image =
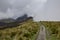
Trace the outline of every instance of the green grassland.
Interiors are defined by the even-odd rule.
[[[41,21],[40,23],[44,25],[46,27],[47,33],[47,40],[60,40],[60,22],[58,21],[59,22],[55,21]]]
[[[1,30],[0,31],[0,40],[35,40],[35,38],[36,38],[39,27],[39,24],[36,22],[31,21],[33,20],[29,20],[27,21],[19,24],[22,24],[18,26],[13,28],[8,28]]]
[[[36,36],[37,37],[40,25],[44,25],[46,29],[46,33],[47,35],[46,36],[47,40],[60,40],[60,22],[57,22],[53,21],[55,22],[51,21],[52,22],[48,21],[43,21],[37,22],[33,22],[33,20],[28,20],[22,23],[20,23],[20,25],[16,27],[3,29],[0,30],[0,40],[36,40]]]

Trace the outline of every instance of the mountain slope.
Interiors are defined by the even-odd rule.
[[[33,22],[33,21],[34,20],[30,19],[28,20],[19,24],[22,24],[16,27],[10,28],[8,28],[0,30],[0,40],[35,40],[36,36],[37,33],[39,28],[39,24],[37,22]]]

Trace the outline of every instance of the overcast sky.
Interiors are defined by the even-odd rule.
[[[5,18],[16,18],[23,15],[23,14],[27,13],[29,17],[30,16],[33,16],[35,21],[60,21],[60,0],[0,0],[0,19]]]

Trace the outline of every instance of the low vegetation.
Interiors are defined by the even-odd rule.
[[[60,22],[56,22],[50,21],[52,22],[48,21],[40,21],[40,23],[38,22],[33,22],[32,20],[29,20],[25,21],[19,24],[19,26],[14,27],[10,28],[0,29],[0,40],[36,40],[37,35],[39,28],[41,24],[45,26],[46,28],[47,40],[60,40]]]
[[[45,26],[47,30],[46,29],[47,33],[47,40],[60,40],[60,22],[52,21],[41,21],[40,23],[44,25]]]
[[[0,40],[35,40],[39,27],[39,23],[35,22],[31,21],[33,20],[29,20],[27,21],[19,24],[22,24],[16,27],[10,28],[1,29],[0,32]]]

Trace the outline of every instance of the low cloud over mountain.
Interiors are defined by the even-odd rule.
[[[60,11],[60,1],[58,0],[0,0],[0,19],[8,18],[12,18],[16,19],[16,18],[25,14],[28,14],[28,16],[33,16],[35,21],[46,20],[60,20],[59,16],[60,14],[59,15]]]

